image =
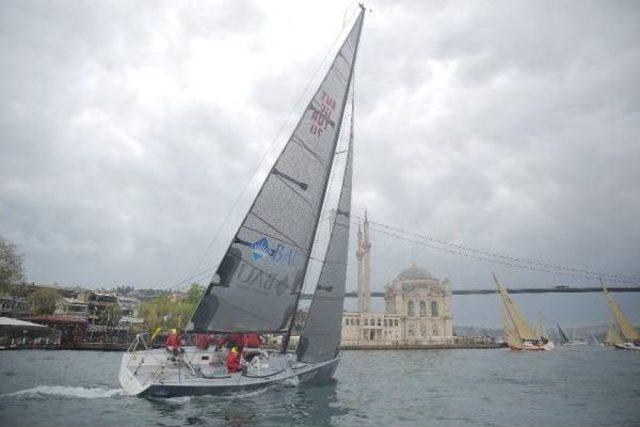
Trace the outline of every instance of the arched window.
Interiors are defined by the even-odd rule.
[[[427,309],[425,301],[420,301],[419,306],[420,316],[422,317],[426,317],[427,315]]]
[[[398,324],[398,320],[396,319],[394,319],[394,326],[396,326],[397,328]]]
[[[437,317],[438,315],[438,306],[437,301],[432,301],[431,304],[431,313],[432,317]]]
[[[364,320],[364,326],[368,326],[368,320],[366,317]]]
[[[413,301],[409,301],[408,304],[407,310],[407,314],[409,317],[413,317],[415,316],[414,303]]]

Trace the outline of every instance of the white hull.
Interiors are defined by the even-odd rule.
[[[151,397],[171,397],[189,395],[208,395],[235,392],[260,388],[276,383],[296,378],[301,381],[323,380],[332,377],[338,364],[338,357],[326,362],[311,364],[297,362],[293,353],[283,354],[279,352],[256,350],[257,355],[243,372],[228,374],[226,368],[225,359],[220,352],[204,351],[188,346],[182,355],[174,357],[164,349],[157,349],[138,351],[128,351],[123,356],[119,373],[119,380],[127,395]]]
[[[634,344],[629,342],[626,342],[622,344],[615,344],[615,348],[625,350],[631,350],[640,351],[640,346]]]
[[[533,343],[529,341],[525,341],[521,346],[517,346],[509,345],[512,350],[535,351],[549,351],[554,349],[555,347],[554,343],[551,340],[546,343]]]

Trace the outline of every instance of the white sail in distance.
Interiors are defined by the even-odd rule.
[[[605,298],[614,318],[617,323],[620,330],[625,340],[631,342],[640,341],[640,335],[628,319],[624,314],[616,302],[609,293],[604,283],[602,285]]]
[[[521,340],[530,340],[535,341],[541,338],[530,327],[522,315],[515,302],[511,297],[504,286],[500,282],[494,272],[492,273],[494,281],[498,289],[500,295],[502,299],[508,315],[518,335]]]

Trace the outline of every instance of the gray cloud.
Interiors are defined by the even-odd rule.
[[[262,156],[335,37],[346,4],[325,5],[321,11],[311,4],[265,7],[247,2],[220,2],[207,4],[121,3],[108,4],[16,1],[4,3],[0,15],[0,90],[3,94],[0,116],[0,233],[19,244],[26,255],[29,280],[98,286],[127,283],[143,286],[168,286],[214,262],[218,243],[201,264],[197,264],[239,193],[251,180]],[[366,206],[374,220],[462,244],[572,266],[639,276],[640,150],[637,140],[640,130],[640,8],[633,2],[467,2],[379,2],[365,24],[357,72],[357,127],[354,211],[363,212]],[[495,266],[393,239],[374,233],[374,289],[378,289],[414,259],[459,287],[490,286],[488,271],[494,267],[514,286],[586,282]],[[493,308],[482,311],[460,300],[460,321],[492,318]],[[226,228],[232,227],[256,185],[250,185]],[[638,308],[638,298],[623,296],[623,306]],[[596,311],[601,304],[595,295],[589,304]],[[570,315],[569,321],[586,321],[587,316]],[[589,318],[604,319],[604,309]],[[548,305],[562,319],[558,306]],[[308,31],[298,22],[308,20]],[[356,282],[351,267],[350,286]]]

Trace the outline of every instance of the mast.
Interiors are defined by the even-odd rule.
[[[349,244],[353,159],[354,123],[354,92],[352,84],[350,130],[347,142],[347,148],[339,153],[347,153],[337,207],[333,212],[333,220],[331,226],[329,239],[315,292],[314,292],[304,328],[300,336],[300,341],[296,352],[298,361],[305,363],[319,363],[334,359],[339,353],[341,341],[341,335]]]
[[[238,333],[256,332],[261,333],[290,333],[312,250],[334,158],[337,138],[339,134],[362,25],[363,14],[361,10],[319,86],[308,103],[295,128],[269,172],[222,259],[186,329],[195,332]]]
[[[347,83],[340,110],[343,113],[339,115],[333,142],[334,151],[331,155],[331,171],[334,167],[335,150],[340,133],[346,104],[348,99],[348,94],[352,85],[353,75],[363,24],[365,10],[364,6],[361,2],[359,5],[360,9],[359,13],[354,23],[350,33],[357,27],[357,35],[355,36],[353,57],[347,78]],[[282,347],[282,352],[286,353],[288,347],[298,308],[302,291],[302,285],[296,296],[294,308],[287,331],[283,338]],[[314,243],[317,239],[317,235],[320,215],[318,215],[315,221],[313,234],[314,238]],[[323,203],[325,198],[328,184],[328,179],[323,182],[322,197]],[[341,54],[350,37],[348,35],[341,48],[336,55],[336,60]],[[306,260],[304,268],[305,276],[308,274],[308,264],[310,259],[310,255]]]
[[[538,337],[547,338],[547,334],[544,323],[544,322],[541,310],[538,315],[538,322],[536,330]]]

